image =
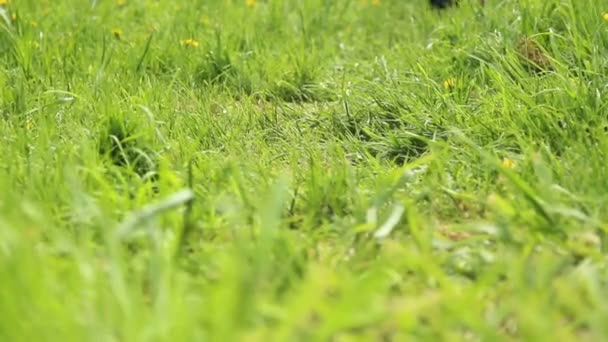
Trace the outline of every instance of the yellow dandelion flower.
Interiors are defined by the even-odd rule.
[[[123,31],[121,29],[117,28],[113,28],[111,31],[112,34],[115,38],[120,40],[123,34]]]
[[[516,162],[513,160],[508,158],[504,158],[502,162],[502,164],[505,168],[509,168],[511,169],[515,167],[516,166]]]
[[[381,0],[372,0],[372,5],[377,6],[379,6],[381,4]]]
[[[246,6],[248,7],[252,7],[256,6],[256,0],[246,0]]]
[[[449,90],[453,89],[456,85],[456,80],[453,78],[449,78],[451,79],[446,79],[442,84],[444,88],[444,89]]]
[[[8,5],[8,0],[0,0],[0,5]]]
[[[191,38],[188,39],[182,40],[181,39],[181,43],[183,46],[192,47],[197,47],[199,46],[199,42]]]
[[[607,20],[608,22],[608,12],[605,12],[602,16],[604,20]]]

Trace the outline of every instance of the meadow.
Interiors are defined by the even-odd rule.
[[[604,0],[487,0],[484,7],[474,0],[438,12],[425,0],[138,0],[0,0],[0,341],[559,341],[608,339],[607,265],[608,239],[608,3]]]

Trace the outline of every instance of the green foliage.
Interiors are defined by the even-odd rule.
[[[472,0],[442,11],[432,10],[427,1],[274,0],[158,1],[9,1],[0,1],[0,327],[0,340],[234,341],[467,340],[600,340],[607,339],[605,302],[608,213],[607,126],[608,6],[601,0],[487,1],[484,7]]]

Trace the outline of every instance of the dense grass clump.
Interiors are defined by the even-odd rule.
[[[0,340],[218,341],[481,340],[602,340],[608,338],[605,296],[607,288],[608,170],[608,3],[598,0],[462,1],[438,10],[426,0],[345,0],[87,1],[0,1],[0,336]]]

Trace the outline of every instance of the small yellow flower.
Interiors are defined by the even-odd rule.
[[[449,90],[453,89],[456,85],[456,80],[453,78],[449,78],[451,79],[446,79],[442,84],[444,88],[444,89]]]
[[[0,5],[8,5],[8,0],[0,0]]]
[[[608,21],[608,12],[605,12],[602,16],[604,20]]]
[[[14,12],[11,16],[12,21],[16,21],[17,20],[17,16]]]
[[[125,0],[117,0],[116,2],[118,6],[122,6],[126,5],[127,1]]]
[[[372,0],[372,5],[377,6],[379,6],[381,4],[381,0]]]
[[[35,126],[35,124],[32,118],[30,117],[29,116],[26,120],[25,128],[29,131],[31,131]]]
[[[115,38],[120,40],[123,34],[123,31],[121,29],[117,28],[113,28],[111,31],[113,35]]]
[[[246,6],[251,8],[252,7],[256,6],[256,0],[246,0]]]
[[[191,38],[188,39],[182,40],[181,39],[181,44],[185,46],[192,47],[197,47],[199,46],[199,42]]]
[[[508,158],[504,158],[502,162],[502,164],[505,168],[509,168],[512,169],[516,166],[516,162],[513,160]]]
[[[38,25],[39,24],[35,21],[31,21],[30,24],[32,27],[37,27]]]

